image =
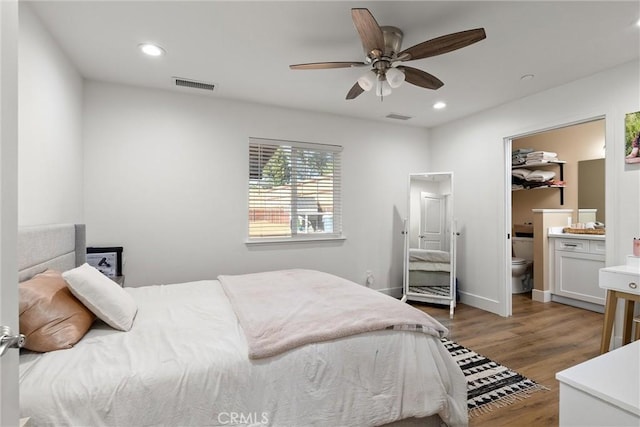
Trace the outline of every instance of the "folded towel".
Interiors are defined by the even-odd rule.
[[[532,171],[532,170],[524,168],[520,168],[516,169],[512,169],[512,176],[519,178],[524,179],[533,172]]]
[[[539,182],[529,181],[525,181],[524,187],[527,189],[542,188],[540,187],[548,188],[549,186],[548,182]]]
[[[527,175],[525,179],[527,180],[525,181],[539,182],[543,182],[548,181],[554,178],[555,176],[555,172],[551,171],[541,170],[534,170],[534,171]]]
[[[525,163],[526,161],[526,155],[522,154],[518,154],[520,155],[516,155],[512,156],[512,165],[520,165]]]
[[[527,165],[539,163],[547,163],[551,161],[555,161],[557,160],[557,156],[550,155],[532,156],[527,155],[525,163]],[[556,153],[552,153],[550,154],[554,154]]]
[[[553,158],[557,157],[557,153],[553,152],[539,151],[535,151],[527,154],[527,158]]]
[[[521,148],[512,151],[512,155],[525,155],[533,152],[534,150],[531,148]]]

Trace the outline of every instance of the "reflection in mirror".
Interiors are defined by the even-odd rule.
[[[605,158],[579,161],[578,162],[578,210],[579,208],[578,222],[584,223],[597,221],[606,224],[605,205]],[[581,216],[581,212],[595,212],[594,217]]]
[[[409,214],[406,235],[404,299],[440,304],[450,305],[451,317],[455,306],[455,244],[452,209],[453,205],[453,175],[448,173],[437,173],[411,174],[409,180]]]

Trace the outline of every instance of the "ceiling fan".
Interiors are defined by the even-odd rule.
[[[353,8],[351,11],[354,24],[361,39],[365,54],[364,62],[325,62],[298,64],[290,65],[290,69],[298,70],[344,68],[370,66],[372,68],[358,80],[345,96],[347,100],[354,99],[365,91],[369,91],[375,87],[376,95],[382,98],[390,94],[392,88],[398,88],[404,80],[416,86],[436,90],[445,84],[435,76],[416,68],[400,65],[402,62],[421,59],[447,53],[470,45],[486,38],[485,30],[480,28],[453,33],[423,42],[401,51],[403,35],[401,29],[391,26],[379,26],[375,19],[367,8]]]

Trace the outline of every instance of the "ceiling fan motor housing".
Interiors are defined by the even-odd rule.
[[[394,58],[401,50],[402,43],[403,39],[403,32],[399,28],[392,26],[382,26],[381,29],[383,33],[384,43],[384,48],[383,57]]]
[[[371,53],[367,57],[368,62],[371,61],[374,71],[378,76],[378,80],[384,80],[386,71],[392,66],[392,63],[396,58],[401,49],[403,37],[403,33],[399,28],[392,26],[384,26],[380,27],[382,31],[384,42],[384,50],[378,58],[372,57]]]

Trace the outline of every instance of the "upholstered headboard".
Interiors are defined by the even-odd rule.
[[[17,258],[19,271],[18,276],[19,282],[26,280],[37,274],[50,268],[60,271],[65,271],[81,265],[86,261],[86,236],[84,224],[55,224],[39,226],[20,227],[18,231]]]

